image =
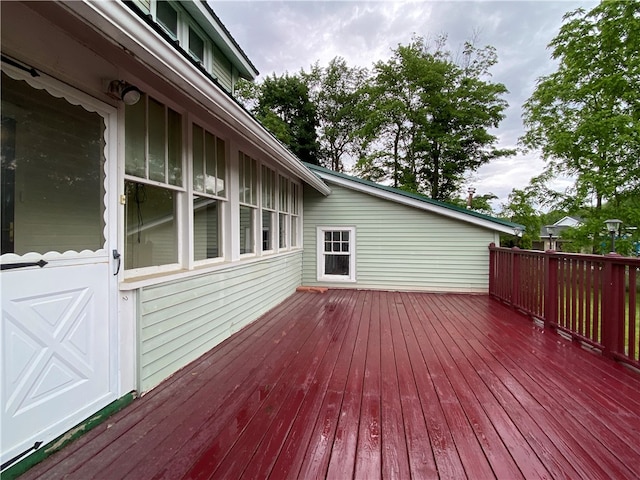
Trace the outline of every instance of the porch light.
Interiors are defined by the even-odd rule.
[[[622,221],[618,219],[609,219],[604,221],[607,229],[611,236],[611,253],[615,253],[615,236],[618,231]]]
[[[137,87],[121,80],[114,80],[110,82],[108,89],[108,94],[114,98],[123,101],[127,105],[134,105],[140,100],[142,93]]]
[[[553,238],[555,234],[556,230],[556,226],[554,225],[548,225],[546,226],[545,227],[546,231],[549,237],[549,248],[550,250],[554,250],[553,242]]]

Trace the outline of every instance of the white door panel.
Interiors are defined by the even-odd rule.
[[[113,372],[110,367],[110,340],[111,331],[108,296],[109,276],[107,263],[2,272],[2,319],[0,369],[2,373],[2,450],[3,462],[27,449],[37,441],[47,442],[115,399],[112,387]]]

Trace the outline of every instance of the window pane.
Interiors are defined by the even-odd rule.
[[[168,184],[182,186],[182,119],[181,115],[171,109],[168,109],[168,175],[169,173]]]
[[[226,173],[226,146],[224,140],[217,138],[217,147],[216,151],[217,159],[217,183],[216,192],[218,196],[225,197],[226,195],[225,177]]]
[[[349,276],[350,272],[349,273],[350,255],[325,255],[325,267],[324,271],[325,275],[334,275]]]
[[[330,242],[332,237],[332,236],[331,232],[325,232],[324,235],[325,242]]]
[[[349,252],[349,243],[347,242],[343,242],[342,245],[342,252]]]
[[[273,213],[269,211],[262,211],[262,250],[265,251],[272,250],[273,248],[272,244],[273,230]]]
[[[148,115],[149,123],[149,178],[156,181],[165,182],[165,150],[166,146],[165,123],[165,106],[149,97]]]
[[[157,2],[157,19],[167,30],[173,34],[174,38],[177,37],[177,12],[171,7],[167,1],[161,0]]]
[[[193,186],[194,190],[204,193],[204,171],[203,167],[204,163],[203,158],[204,154],[203,135],[204,133],[202,128],[194,124],[192,136],[193,138],[192,147],[193,169]]]
[[[286,248],[287,246],[286,229],[286,215],[284,214],[279,214],[279,248]]]
[[[206,193],[212,194],[216,194],[216,137],[206,131],[205,136],[205,185]]]
[[[349,231],[342,231],[342,241],[347,242],[349,241]]]
[[[145,160],[146,118],[146,103],[144,95],[141,100],[133,105],[125,105],[125,172],[130,175],[146,178]]]
[[[189,28],[189,50],[193,56],[197,58],[201,63],[204,59],[204,42],[200,36],[191,28]]]
[[[194,259],[197,260],[216,258],[221,256],[220,215],[219,202],[212,199],[201,197],[194,197],[193,201],[194,217]]]
[[[104,141],[105,123],[100,115],[51,95],[44,90],[34,89],[24,82],[12,79],[3,73],[1,83],[1,171],[2,253],[24,254],[30,252],[99,250],[104,247]]]
[[[298,233],[298,217],[291,217],[291,246],[294,247],[298,245],[297,239]]]
[[[125,185],[126,197],[126,227],[125,268],[129,269],[174,263],[178,262],[175,198],[175,192],[163,188],[127,181]]]
[[[245,179],[244,175],[245,163],[245,155],[241,152],[239,152],[239,171],[238,175],[239,181],[239,201],[242,203],[246,203],[245,200],[246,194],[244,181]]]
[[[254,253],[254,232],[253,209],[245,206],[240,206],[240,254],[250,253]]]
[[[339,231],[334,231],[332,234],[333,241],[340,241],[341,237],[341,232]]]

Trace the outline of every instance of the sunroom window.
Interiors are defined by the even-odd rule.
[[[289,227],[288,223],[289,201],[289,180],[283,176],[279,176],[279,211],[280,209],[279,218],[279,249],[285,249],[288,245],[288,237]]]
[[[262,204],[262,251],[270,251],[274,249],[274,232],[276,208],[276,175],[275,171],[263,165],[261,170]]]
[[[240,221],[239,225],[240,229],[239,236],[241,254],[255,253],[255,229],[257,205],[257,164],[256,160],[239,151],[239,199],[240,205],[239,209]]]
[[[193,192],[193,233],[194,261],[223,257],[222,242],[223,235],[222,209],[226,196],[226,147],[225,142],[194,123],[192,131]]]
[[[125,261],[125,269],[133,269],[178,263],[177,205],[183,182],[182,167],[182,116],[162,103],[148,96],[144,96],[139,103],[125,106],[125,183],[126,205],[125,226],[126,230]]]

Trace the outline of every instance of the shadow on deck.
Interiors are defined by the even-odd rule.
[[[322,294],[298,293],[84,436],[27,472],[22,478],[175,479],[327,478],[332,479],[531,478],[640,478],[640,375],[537,327],[533,322],[487,296],[335,290]]]

